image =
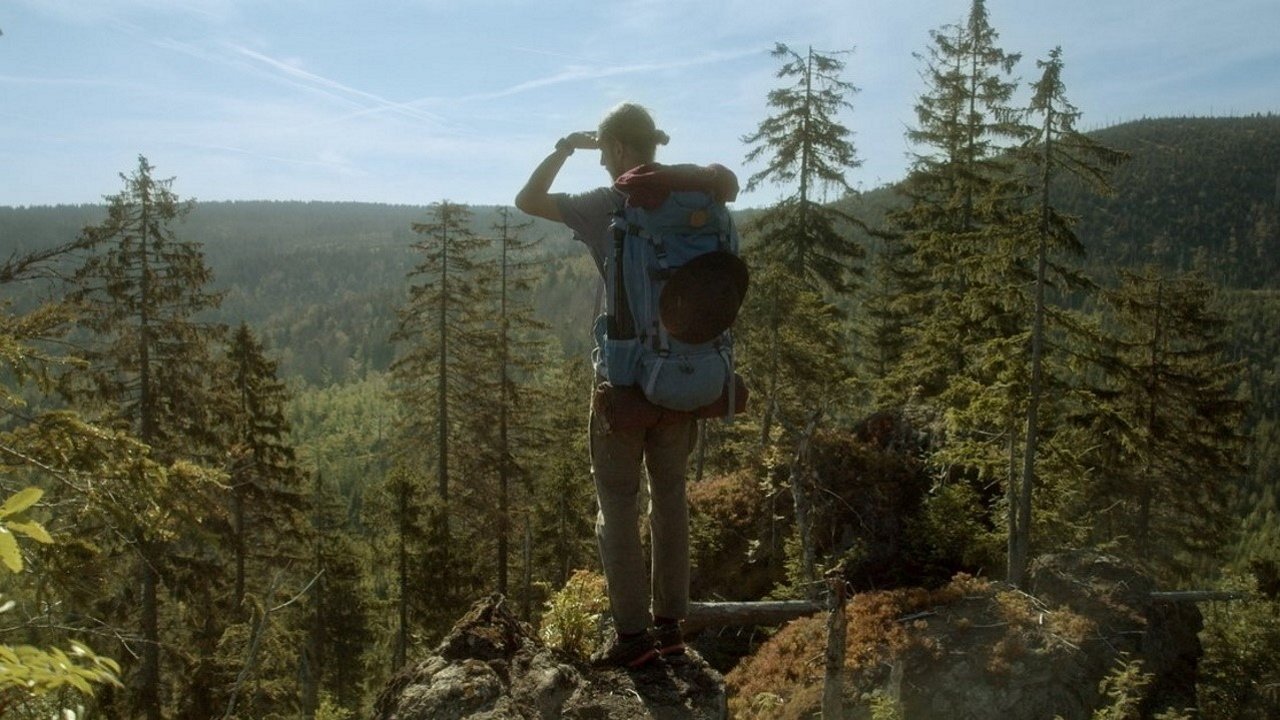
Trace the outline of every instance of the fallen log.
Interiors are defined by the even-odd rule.
[[[1151,599],[1156,602],[1179,603],[1191,603],[1242,600],[1246,597],[1244,593],[1232,591],[1156,591],[1150,593]]]
[[[691,632],[711,627],[779,625],[801,617],[828,610],[826,606],[803,600],[731,602],[695,602],[690,604],[689,613],[684,625],[686,631]],[[1170,603],[1192,603],[1239,600],[1245,597],[1243,593],[1227,591],[1156,591],[1149,594],[1152,601]]]
[[[690,632],[709,627],[764,625],[777,625],[827,609],[805,600],[785,601],[735,602],[696,602],[690,604],[689,613],[684,625],[686,631]]]

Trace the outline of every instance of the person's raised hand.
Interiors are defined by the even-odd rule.
[[[563,146],[568,148],[589,150],[598,149],[599,145],[596,133],[595,131],[576,131],[562,138],[557,147]]]

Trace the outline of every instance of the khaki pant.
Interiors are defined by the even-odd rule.
[[[685,476],[688,456],[697,438],[696,424],[693,420],[647,429],[605,433],[594,414],[590,421],[590,441],[592,472],[599,508],[596,524],[596,533],[616,630],[625,633],[640,632],[651,626],[653,615],[684,620],[688,611],[689,571],[688,511]],[[642,460],[648,476],[650,503],[651,577],[646,571],[639,529],[639,506]],[[652,616],[649,609],[652,589]]]

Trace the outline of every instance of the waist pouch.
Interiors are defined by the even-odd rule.
[[[679,411],[661,407],[649,401],[640,387],[633,385],[615,385],[606,381],[596,387],[592,401],[593,412],[601,421],[606,432],[637,430],[683,422],[693,419],[710,419],[730,416],[729,407],[729,393],[726,388],[719,398],[706,405],[690,411]],[[734,406],[732,415],[742,414],[747,409],[749,393],[748,387],[742,377],[735,373]]]

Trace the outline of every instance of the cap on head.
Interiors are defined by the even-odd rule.
[[[669,136],[664,132],[657,129],[651,114],[644,106],[630,102],[624,102],[613,108],[600,123],[597,134],[603,142],[606,138],[619,142],[633,153],[643,162],[652,162],[656,154],[656,146],[669,143]]]

